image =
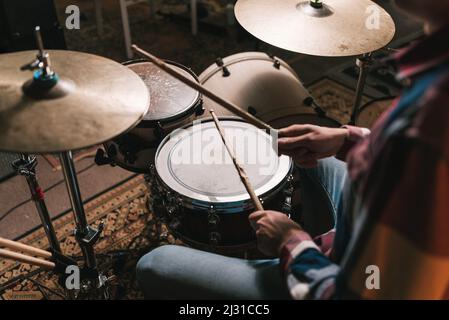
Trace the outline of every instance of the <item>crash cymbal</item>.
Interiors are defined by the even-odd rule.
[[[148,111],[149,101],[148,89],[138,75],[125,66],[105,58],[89,54],[70,51],[48,50],[53,68],[59,78],[59,83],[45,94],[37,94],[33,86],[25,85],[27,95],[22,88],[33,76],[32,72],[19,70],[23,65],[36,57],[36,51],[27,51],[0,55],[0,150],[28,153],[49,153],[80,149],[104,142],[113,138],[136,125]]]
[[[395,25],[390,15],[382,8],[370,0],[324,0],[322,6],[303,0],[238,0],[235,6],[236,17],[240,24],[250,33],[261,40],[274,46],[295,52],[319,56],[352,56],[372,52],[385,46],[391,41],[395,33]]]

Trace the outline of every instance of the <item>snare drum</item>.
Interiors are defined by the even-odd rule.
[[[235,104],[276,128],[279,128],[298,123],[310,123],[328,126],[341,126],[337,121],[324,117],[318,117],[310,105],[313,100],[295,72],[287,63],[276,57],[260,52],[243,52],[220,59],[200,74],[199,79],[202,84],[213,92]],[[214,109],[217,115],[228,116],[234,114],[208,99],[204,97],[204,106],[206,110]],[[210,116],[209,112],[205,112],[204,117]]]
[[[154,160],[155,153],[159,144],[166,135],[174,130],[192,122],[196,116],[203,113],[201,94],[161,70],[152,63],[144,60],[135,60],[124,63],[126,65],[143,79],[150,92],[151,100],[148,112],[140,123],[130,131],[104,144],[108,157],[116,164],[126,169],[134,172],[145,173],[149,172],[149,166]],[[193,80],[198,81],[196,75],[189,69],[177,63],[166,61],[172,67]]]
[[[385,97],[371,101],[362,107],[360,109],[357,116],[356,123],[357,126],[367,128],[372,128],[379,117],[387,110],[393,105],[393,101],[397,98],[393,97]]]
[[[153,198],[152,210],[167,218],[170,230],[187,243],[205,250],[221,248],[228,251],[239,250],[250,244],[254,244],[255,235],[247,218],[255,209],[228,154],[212,119],[204,119],[198,124],[190,125],[167,136],[162,142],[157,151],[150,181]],[[291,159],[285,156],[278,156],[272,145],[272,137],[262,130],[237,118],[222,118],[221,123],[225,131],[227,140],[233,145],[237,157],[244,167],[257,194],[261,199],[265,208],[289,213],[293,191],[292,176],[293,165]]]

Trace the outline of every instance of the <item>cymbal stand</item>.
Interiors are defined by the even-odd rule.
[[[84,209],[71,151],[65,151],[60,154],[61,165],[65,180],[74,216],[76,226],[75,233],[75,237],[81,249],[83,255],[84,261],[83,269],[81,271],[82,279],[82,294],[90,298],[109,298],[108,289],[106,285],[108,284],[108,278],[99,272],[94,247],[103,229],[103,223],[96,229],[89,226]],[[38,53],[35,60],[23,66],[21,70],[28,70],[33,71],[33,78],[24,84],[23,91],[27,96],[38,99],[44,97],[56,98],[68,93],[61,87],[56,96],[54,93],[54,88],[61,85],[62,80],[59,77],[52,69],[49,53],[45,51],[39,27],[35,27],[35,33],[36,41],[38,48]],[[55,232],[49,229],[49,236],[53,237]],[[35,188],[34,184],[32,190],[41,190]],[[41,211],[45,213],[43,205]],[[48,222],[48,227],[52,224]],[[31,179],[30,183],[34,183]],[[45,219],[47,215],[43,215]]]
[[[368,53],[357,59],[356,64],[359,69],[359,76],[356,89],[356,94],[352,113],[349,125],[355,125],[356,121],[361,104],[362,100],[367,77],[374,61],[372,53]]]
[[[74,164],[72,152],[68,151],[60,154],[60,161],[72,207],[76,226],[75,233],[75,237],[82,251],[85,263],[84,270],[87,280],[87,285],[90,286],[94,285],[95,289],[100,289],[106,287],[107,277],[100,273],[98,269],[96,256],[94,250],[94,245],[97,241],[103,229],[103,222],[99,225],[98,229],[89,226],[84,209]]]
[[[37,161],[36,156],[22,154],[20,158],[14,161],[12,165],[19,175],[24,176],[26,180],[36,207],[50,246],[51,252],[61,253],[60,244],[57,238],[45,201],[45,195],[36,178],[36,171]]]

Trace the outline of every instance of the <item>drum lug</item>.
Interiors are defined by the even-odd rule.
[[[294,187],[294,175],[290,174],[287,179],[287,185],[283,192],[285,199],[282,205],[282,209],[281,210],[290,217],[290,216],[292,212],[292,199],[295,188]]]
[[[250,114],[254,116],[257,114],[257,110],[253,107],[252,106],[248,106],[248,107],[247,109]]]
[[[220,221],[220,219],[218,215],[217,216],[216,211],[213,205],[211,205],[208,211],[208,223],[211,229],[215,229],[217,228]]]
[[[156,126],[153,131],[155,136],[156,137],[160,140],[162,140],[165,135],[165,133],[161,123],[159,122],[161,121],[157,121]]]
[[[119,138],[118,143],[117,141],[119,152],[123,155],[124,159],[125,162],[132,165],[136,162],[137,158],[136,154],[138,150],[135,145],[131,144],[128,138],[124,136],[124,137]],[[113,154],[117,154],[117,150],[115,147],[109,149],[112,149],[107,151],[109,156],[113,156]]]
[[[222,76],[225,77],[229,77],[231,74],[228,68],[224,66],[224,62],[223,62],[222,58],[217,58],[216,61],[217,66],[221,68],[222,70]]]
[[[273,60],[273,67],[279,70],[281,65],[281,63],[275,56],[275,55],[269,52],[265,53],[267,54],[269,58]]]
[[[173,217],[170,222],[169,225],[170,229],[175,230],[176,230],[180,227],[181,223],[179,219],[180,218],[174,217]]]
[[[308,107],[309,107],[313,106],[314,100],[313,98],[309,96],[310,97],[305,98],[303,101],[304,105]]]
[[[169,191],[166,194],[165,198],[166,200],[164,204],[166,208],[167,212],[169,216],[180,215],[183,213],[182,199],[174,195]]]
[[[168,195],[168,200],[166,205],[166,209],[169,217],[169,226],[172,230],[176,230],[180,227],[181,223],[181,219],[183,212],[182,199],[178,197],[174,196],[172,196],[170,192],[168,192],[169,196]]]
[[[107,154],[109,159],[111,159],[111,165],[114,166],[115,166],[115,163],[113,159],[117,156],[118,150],[117,152],[117,147],[113,144],[111,144],[106,151],[106,155]]]
[[[195,111],[196,116],[202,116],[204,114],[205,110],[205,108],[203,106],[203,101],[202,99],[196,108]]]
[[[110,165],[113,164],[113,160],[109,157],[107,156],[105,151],[101,148],[99,149],[98,149],[94,159],[95,163],[99,166],[110,164]]]
[[[211,245],[218,245],[221,240],[221,234],[217,232],[214,231],[209,233],[209,241]]]
[[[137,160],[137,156],[134,154],[130,152],[124,152],[124,160],[127,164],[128,163],[132,165],[135,164],[136,160]]]
[[[154,164],[150,164],[149,167],[149,171],[151,175],[152,176],[145,176],[149,178],[147,179],[153,180],[154,180],[154,179],[156,172],[155,166]]]
[[[159,208],[163,207],[163,198],[159,189],[159,186],[155,177],[154,172],[154,165],[150,165],[150,174],[148,174],[144,176],[147,183],[149,185],[150,193],[148,204],[149,209],[157,216],[160,216],[159,212]]]
[[[216,213],[215,206],[211,205],[208,211],[208,222],[210,231],[209,236],[209,241],[211,245],[218,245],[221,239],[221,235],[220,233],[216,231],[218,227],[220,220],[219,216]]]

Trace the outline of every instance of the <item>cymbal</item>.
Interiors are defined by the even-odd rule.
[[[110,140],[138,124],[148,110],[149,102],[149,91],[139,76],[128,68],[114,61],[94,55],[72,51],[48,50],[53,68],[60,78],[58,85],[61,92],[49,96],[37,98],[24,94],[22,86],[33,77],[31,71],[20,71],[21,66],[36,58],[36,51],[26,51],[0,55],[0,150],[27,153],[53,153],[84,148]]]
[[[375,51],[387,45],[392,39],[395,33],[395,24],[390,15],[380,6],[369,0],[324,0],[322,8],[314,8],[309,1],[299,0],[238,0],[235,6],[235,12],[237,20],[247,31],[259,39],[274,46],[299,53],[318,56],[338,57],[358,55]]]

